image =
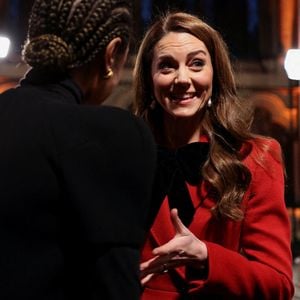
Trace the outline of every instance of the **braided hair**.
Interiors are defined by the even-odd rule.
[[[131,35],[131,25],[132,21],[130,0],[36,0],[32,8],[29,24],[27,39],[23,49],[23,58],[26,63],[32,67],[64,70],[81,66],[93,60],[97,54],[104,50],[110,41],[116,37],[120,37],[122,41],[122,47],[119,51],[125,51],[130,41]]]

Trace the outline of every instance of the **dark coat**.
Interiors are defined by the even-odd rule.
[[[80,105],[82,97],[80,89],[69,79],[62,75],[45,75],[31,70],[18,88],[7,91],[0,95],[0,293],[1,300],[12,299],[56,299],[138,299],[140,290],[138,274],[139,250],[143,242],[145,231],[145,221],[148,211],[151,187],[155,164],[155,152],[154,143],[150,132],[144,123],[126,111],[117,108]]]

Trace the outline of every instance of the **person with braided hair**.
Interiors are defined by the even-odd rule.
[[[139,278],[139,252],[146,230],[146,220],[150,204],[150,196],[154,174],[156,154],[151,132],[143,121],[128,111],[101,105],[117,84],[127,56],[131,35],[131,5],[129,0],[36,0],[33,5],[29,21],[28,36],[22,52],[24,60],[31,67],[18,86],[0,94],[0,136],[2,141],[0,151],[0,299],[56,300],[63,299],[139,299],[141,288]]]
[[[205,22],[191,14],[171,12],[157,19],[146,33],[138,52],[134,73],[135,99],[134,112],[145,119],[151,128],[158,146],[157,171],[153,192],[151,226],[142,251],[141,266],[141,281],[144,288],[141,300],[205,299],[222,300],[291,300],[293,293],[291,239],[290,223],[284,199],[284,166],[279,142],[271,138],[256,135],[250,131],[252,113],[238,95],[227,47],[220,34]]]

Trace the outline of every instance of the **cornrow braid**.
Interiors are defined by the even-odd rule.
[[[105,26],[104,21],[107,16],[103,15],[106,9],[106,4],[101,2],[98,7],[94,8],[93,12],[90,12],[89,19],[88,18],[83,26],[78,26],[85,21],[81,21],[84,19],[83,9],[80,9],[80,6],[77,7],[74,13],[74,16],[70,20],[70,24],[69,22],[68,27],[66,30],[66,35],[71,36],[78,32],[74,38],[74,51],[81,51],[83,55],[87,50],[89,45],[87,45],[89,41],[90,37],[93,33],[93,32],[97,30],[99,35],[105,37],[105,29],[104,31]],[[87,1],[81,1],[81,7]]]
[[[67,19],[68,25],[65,29],[65,33],[67,36],[71,36],[77,33],[78,35],[80,32],[80,30],[83,26],[83,24],[90,21],[91,20],[89,19],[94,17],[90,15],[94,13],[95,7],[95,1],[86,0],[82,0],[82,1],[76,4],[76,2],[72,7],[72,8],[69,12]],[[63,24],[63,19],[62,22]]]
[[[60,13],[58,17],[58,21],[57,26],[58,32],[62,32],[67,29],[66,28],[67,21],[71,10],[72,10],[73,2],[74,1],[62,1],[61,7],[60,9]]]
[[[79,54],[77,55],[81,57],[81,61],[77,60],[71,67],[75,67],[84,64],[92,60],[97,54],[103,50],[110,40],[116,37],[122,37],[125,47],[129,42],[131,33],[130,28],[131,21],[128,12],[124,11],[124,6],[127,2],[126,1],[98,1],[93,8],[95,9],[91,13],[84,26],[80,30],[76,36],[73,45],[74,52]],[[74,27],[79,24],[78,20],[74,20],[75,26],[71,26],[72,19],[71,19],[68,33],[71,37],[74,33],[71,31],[78,28]],[[119,6],[121,2],[123,2],[123,8]]]
[[[87,62],[91,60],[96,56],[98,52],[105,48],[109,41],[116,37],[121,36],[129,42],[130,36],[126,28],[123,28],[121,25],[127,20],[122,18],[122,15],[118,15],[116,14],[111,17],[106,23],[98,27],[96,23],[94,27],[90,24],[87,24],[86,30],[84,31],[85,35],[80,35],[80,37],[84,36],[86,38],[81,41],[77,44],[84,45],[74,51],[81,51],[81,56],[87,59],[83,62]],[[103,36],[99,43],[99,36]],[[96,31],[92,29],[97,27]],[[116,25],[119,24],[119,26]]]
[[[30,38],[47,33],[51,33],[56,34],[56,25],[57,21],[58,9],[60,5],[61,0],[53,0],[48,2],[41,0],[36,0],[34,3],[29,24],[29,29],[28,33]]]
[[[91,61],[98,54],[102,52],[110,41],[116,37],[121,37],[124,51],[129,44],[131,33],[131,25],[132,21],[130,0],[36,0],[33,6],[30,19],[27,41],[24,46],[23,53],[24,61],[33,67],[48,68],[65,70],[71,68],[83,65]]]

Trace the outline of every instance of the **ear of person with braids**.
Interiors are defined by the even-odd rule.
[[[0,243],[0,299],[29,299],[33,300],[68,299],[139,299],[141,290],[139,278],[139,254],[145,235],[152,183],[154,175],[156,153],[152,134],[145,123],[127,110],[100,105],[119,82],[121,72],[127,56],[131,33],[132,18],[130,0],[35,0],[29,22],[28,35],[23,50],[24,60],[31,68],[16,88],[8,90],[0,95],[0,136],[3,142],[0,147]]]
[[[135,113],[144,118],[151,128],[158,146],[157,172],[153,189],[152,212],[149,222],[152,226],[142,249],[141,270],[141,282],[144,287],[142,300],[201,299],[280,300],[291,299],[293,292],[290,223],[284,199],[284,167],[279,143],[272,138],[254,135],[250,130],[252,114],[246,105],[238,96],[227,47],[219,33],[196,16],[183,13],[169,13],[157,19],[146,33],[138,52],[134,73],[135,99]]]

